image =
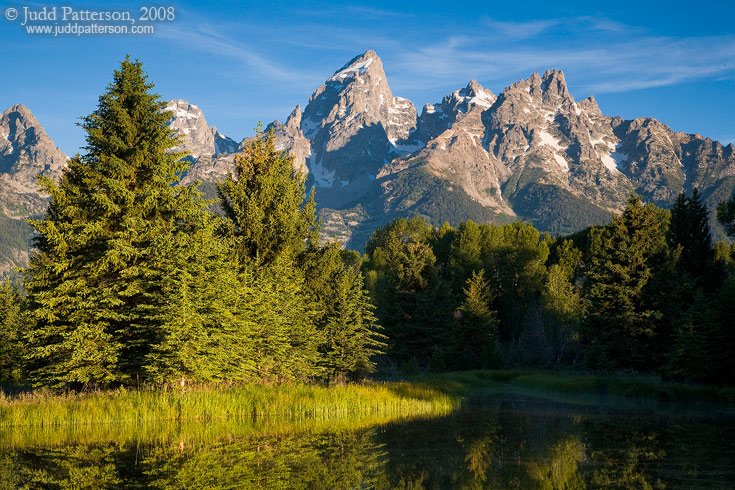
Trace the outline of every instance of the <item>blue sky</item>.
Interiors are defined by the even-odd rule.
[[[510,83],[553,67],[564,70],[571,94],[578,100],[594,93],[604,113],[628,118],[652,116],[670,125],[674,130],[700,134],[735,144],[735,1],[701,3],[687,2],[612,1],[595,5],[591,2],[452,2],[387,2],[353,3],[347,0],[339,2],[172,2],[177,19],[154,23],[154,35],[41,36],[27,34],[18,19],[11,22],[0,16],[0,38],[4,71],[0,93],[0,110],[21,102],[29,107],[63,151],[72,155],[84,142],[84,134],[74,123],[93,110],[113,71],[126,54],[140,59],[163,99],[182,98],[201,107],[209,124],[237,140],[251,133],[258,121],[284,120],[296,104],[305,105],[313,90],[352,57],[372,48],[381,56],[393,94],[411,99],[418,109],[475,79],[497,94]],[[77,9],[128,10],[137,17],[141,3],[75,0],[59,3],[5,1],[1,8],[31,9],[67,5]]]

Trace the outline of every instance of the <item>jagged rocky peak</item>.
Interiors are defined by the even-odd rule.
[[[384,75],[382,66],[382,62],[376,53],[371,50],[369,50],[364,53],[355,57],[334,73],[327,81],[327,83],[331,82],[346,83],[350,80],[361,75],[367,75],[374,63],[373,72]]]
[[[25,105],[17,104],[4,111],[0,120],[0,173],[9,176],[9,185],[20,191],[36,192],[35,178],[37,174],[42,174],[52,178],[58,177],[67,160],[66,155],[58,148],[32,113]]]
[[[169,101],[164,110],[171,112],[172,115],[167,124],[178,133],[183,143],[174,150],[179,151],[188,151],[195,160],[201,156],[210,157],[216,153],[215,146],[214,136],[206,121],[202,112],[198,106],[191,104],[184,100],[180,99]]]
[[[0,236],[0,275],[9,272],[13,266],[26,266],[29,257],[31,230],[22,220],[32,216],[41,214],[48,207],[49,197],[40,191],[36,178],[39,174],[54,180],[59,179],[67,161],[66,157],[47,134],[42,126],[26,106],[18,104],[4,111],[0,119],[0,218],[10,218],[18,221],[12,228],[19,234],[9,242],[1,243],[9,237]]]
[[[297,105],[291,113],[287,119],[286,123],[286,127],[293,131],[297,132],[301,131],[300,127],[301,127],[302,114],[301,112],[300,105]]]
[[[537,73],[533,73],[528,79],[519,81],[506,88],[501,95],[501,100],[506,99],[513,101],[523,113],[528,113],[533,108],[548,111],[557,111],[561,110],[578,113],[579,110],[574,99],[569,92],[563,72],[559,70],[547,70],[542,77]],[[512,114],[517,117],[520,114]]]
[[[594,96],[590,95],[587,99],[582,100],[577,103],[579,110],[586,113],[589,117],[596,116],[602,116],[602,113],[596,100]]]
[[[275,140],[276,149],[280,151],[287,151],[293,158],[293,167],[304,175],[308,173],[307,163],[306,162],[311,152],[311,146],[310,142],[303,134],[301,127],[301,112],[300,107],[298,104],[291,113],[284,124],[277,120],[267,126],[266,132],[272,130],[276,139]]]
[[[375,176],[381,167],[394,156],[408,151],[404,146],[417,124],[417,114],[414,106],[409,100],[393,96],[388,84],[381,60],[374,51],[367,51],[348,62],[331,76],[312,95],[301,119],[301,128],[304,135],[311,143],[310,169],[319,187],[347,186],[358,180],[362,181]]]
[[[201,157],[213,157],[221,154],[230,153],[237,150],[238,144],[233,140],[218,132],[216,128],[208,126],[207,122],[200,108],[182,99],[176,99],[168,102],[164,110],[171,113],[171,119],[166,123],[182,137],[182,144],[174,149],[177,151],[188,151],[193,159],[197,159]]]
[[[238,143],[232,139],[219,132],[216,127],[212,126],[210,130],[213,136],[214,142],[215,156],[232,153],[237,151],[238,147]]]
[[[560,70],[547,70],[542,78],[542,87],[544,95],[553,96],[566,97],[570,96],[563,72]]]
[[[463,98],[462,102],[468,105],[478,105],[488,109],[496,101],[496,96],[490,90],[486,89],[475,80],[471,80],[465,88],[457,92],[458,98]]]
[[[414,144],[421,146],[447,129],[463,115],[476,106],[484,110],[490,108],[496,100],[496,96],[490,91],[472,79],[465,88],[459,89],[447,95],[438,104],[426,104],[423,108],[414,137]]]

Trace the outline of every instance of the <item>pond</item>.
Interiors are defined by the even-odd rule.
[[[156,427],[47,430],[31,429],[0,432],[0,488],[151,488],[174,489],[208,488],[310,489],[361,488],[402,489],[666,489],[732,489],[735,476],[735,417],[716,410],[622,404],[610,399],[597,402],[561,401],[528,394],[499,393],[469,400],[452,413],[412,419],[365,418],[356,420],[308,421],[256,421],[244,424],[213,423],[165,424]]]

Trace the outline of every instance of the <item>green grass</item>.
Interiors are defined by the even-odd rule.
[[[403,382],[388,383],[372,383],[332,386],[288,384],[270,386],[262,385],[205,385],[186,388],[124,390],[56,394],[42,391],[0,398],[0,427],[49,427],[124,424],[146,424],[164,421],[209,421],[221,419],[237,420],[249,420],[267,417],[276,417],[286,420],[311,419],[336,419],[361,415],[420,415],[451,410],[457,400],[435,388],[424,384],[410,384]]]
[[[74,430],[87,426],[113,426],[121,424],[139,427],[173,421],[181,422],[196,421],[200,422],[277,420],[289,423],[306,420],[329,421],[381,416],[394,417],[417,416],[447,413],[457,407],[463,398],[479,395],[491,395],[501,388],[570,395],[603,395],[670,402],[735,405],[735,389],[666,382],[655,376],[601,375],[545,371],[517,370],[488,371],[479,370],[415,376],[408,380],[332,386],[293,384],[271,385],[200,385],[186,388],[123,390],[56,394],[51,392],[39,391],[12,396],[0,394],[0,429],[26,428],[30,431],[65,427]]]

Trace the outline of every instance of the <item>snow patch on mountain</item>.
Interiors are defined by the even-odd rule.
[[[336,172],[334,170],[330,171],[323,166],[321,157],[317,162],[312,152],[312,158],[310,158],[311,165],[309,167],[309,171],[314,178],[315,182],[318,187],[333,187]]]
[[[546,131],[541,129],[538,133],[541,140],[541,145],[545,145],[550,146],[556,150],[560,151],[564,151],[568,148],[566,146],[562,146],[560,140],[556,138]]]
[[[569,172],[569,167],[568,163],[564,157],[555,153],[553,156],[555,160],[559,165],[562,169],[563,171],[568,172]]]
[[[373,57],[369,57],[361,61],[344,67],[327,80],[327,82],[344,82],[346,78],[355,76],[365,74],[370,66],[373,62]]]

